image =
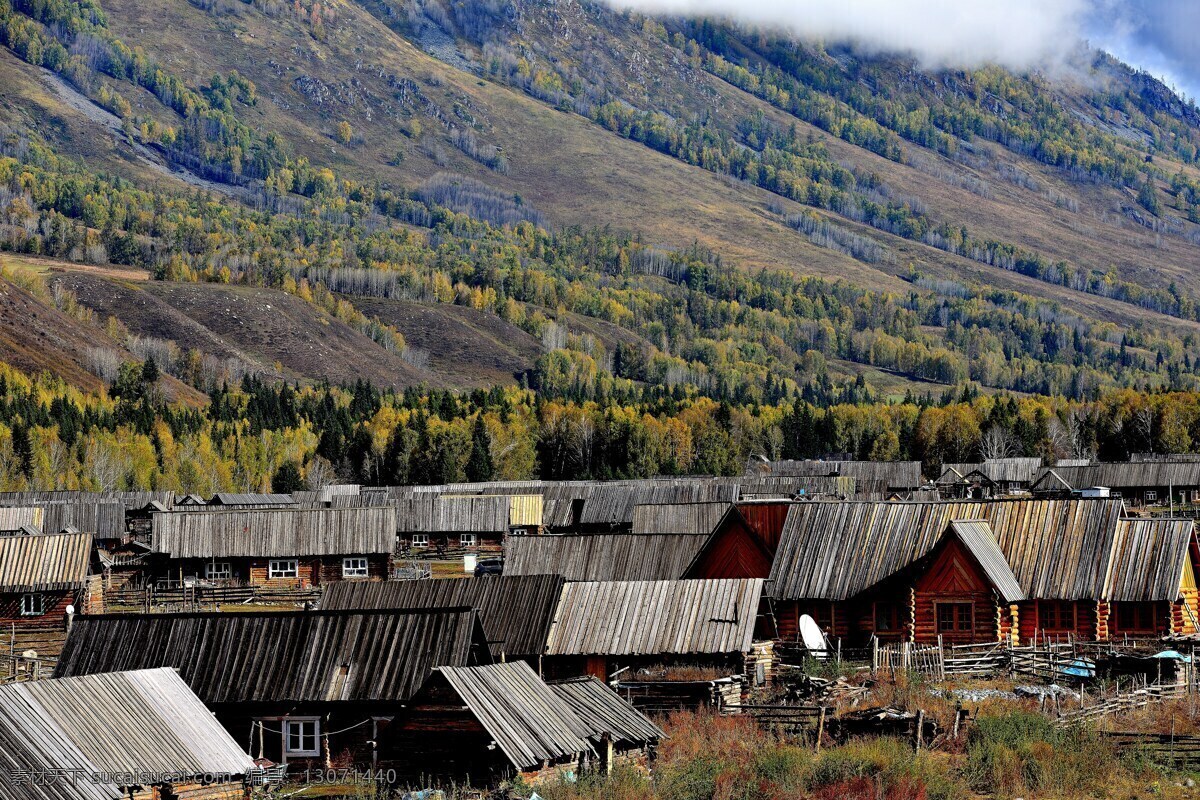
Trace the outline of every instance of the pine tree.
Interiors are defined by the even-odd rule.
[[[298,464],[292,461],[286,461],[278,467],[271,480],[271,487],[273,492],[279,494],[288,494],[305,489],[305,484]]]
[[[472,432],[471,452],[466,468],[466,479],[470,482],[483,482],[492,480],[494,473],[494,467],[490,450],[491,440],[481,412],[476,417]]]

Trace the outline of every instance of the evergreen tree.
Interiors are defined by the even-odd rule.
[[[286,461],[278,467],[271,480],[272,492],[279,494],[290,494],[304,489],[305,485],[299,465],[292,461]]]
[[[494,468],[490,450],[491,440],[481,412],[476,417],[472,432],[471,452],[466,468],[466,480],[472,482],[481,482],[493,480]]]

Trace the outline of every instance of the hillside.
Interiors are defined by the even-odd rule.
[[[986,388],[1087,396],[1106,386],[1193,386],[1200,334],[1200,114],[1145,76],[1099,54],[1085,54],[1076,76],[1013,75],[998,69],[925,73],[900,59],[862,56],[707,20],[652,20],[593,3],[370,0],[340,5],[116,0],[78,4],[15,2],[1,6],[0,97],[8,133],[2,154],[36,175],[36,187],[6,167],[2,246],[78,262],[141,267],[168,281],[137,284],[73,271],[57,280],[102,318],[118,318],[128,331],[264,375],[392,386],[478,387],[526,376],[542,391],[592,393],[598,372],[639,385],[681,385],[746,402],[870,373],[890,395],[974,381]]]

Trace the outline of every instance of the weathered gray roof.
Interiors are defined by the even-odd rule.
[[[43,529],[44,512],[40,506],[13,506],[11,507],[0,507],[0,531],[15,531],[27,527]]]
[[[996,540],[1026,596],[1034,598],[1076,600],[1102,597],[1106,590],[1105,572],[1123,507],[1119,499],[1075,500],[1001,500],[922,503],[902,502],[827,502],[797,503],[790,509],[771,573],[771,593],[777,599],[848,599],[875,585],[926,555],[938,542],[952,520],[980,519],[988,521]]]
[[[632,534],[660,534],[664,533],[685,534],[710,534],[732,504],[728,502],[712,502],[708,503],[680,503],[676,504],[640,505],[634,507],[632,519]]]
[[[1058,488],[1050,475],[1051,471],[1072,490],[1080,490],[1094,486],[1103,486],[1119,489],[1144,487],[1151,488],[1175,486],[1180,488],[1200,486],[1200,461],[1148,461],[1144,462],[1108,462],[1076,467],[1060,466],[1040,471],[1031,489]]]
[[[953,469],[964,477],[973,472],[978,472],[994,482],[1008,482],[1027,483],[1032,482],[1042,467],[1043,463],[1041,457],[1013,457],[1009,458],[988,459],[982,462],[972,463],[954,463],[945,465],[947,469]]]
[[[0,505],[21,505],[51,502],[86,503],[112,501],[120,501],[128,511],[141,508],[152,502],[159,502],[168,507],[174,503],[174,493],[170,491],[124,491],[90,492],[68,490],[0,492]]]
[[[172,666],[205,703],[371,701],[404,701],[420,687],[435,666],[487,663],[490,658],[475,611],[460,608],[439,610],[317,611],[277,612],[105,615],[76,617],[56,669],[57,677]]]
[[[588,730],[588,738],[594,743],[599,743],[606,735],[615,743],[642,745],[652,743],[668,737],[665,732],[624,700],[611,688],[592,676],[550,682],[551,689],[566,702]]]
[[[39,528],[45,531],[55,532],[70,528],[91,534],[100,539],[114,539],[121,538],[125,531],[125,506],[120,500],[82,500],[78,501],[49,501],[38,504],[43,512],[43,521]]]
[[[708,539],[707,535],[681,534],[642,534],[616,533],[612,534],[551,535],[513,536],[505,541],[505,574],[519,575],[557,573],[573,581],[619,580],[653,580],[680,578]]]
[[[0,537],[0,592],[51,591],[69,591],[81,587],[86,580],[89,568],[93,537],[87,533],[57,533],[53,534],[22,534]]]
[[[219,492],[209,499],[208,506],[235,506],[254,508],[286,507],[296,505],[296,500],[289,494],[255,493],[241,493]]]
[[[501,575],[459,580],[437,579],[379,582],[337,582],[328,586],[321,607],[328,610],[370,609],[401,609],[470,607],[477,610],[493,656],[520,656],[541,654],[564,582],[561,575]]]
[[[995,540],[989,524],[986,520],[953,520],[950,525],[950,532],[957,537],[979,565],[1003,601],[1010,603],[1018,602],[1026,599],[1024,591]]]
[[[1106,587],[1106,599],[1114,601],[1133,601],[1176,600],[1179,594],[1184,567],[1189,557],[1189,547],[1194,537],[1194,526],[1190,519],[1122,519],[1117,524],[1116,536],[1107,570]]]
[[[747,467],[750,475],[769,476],[823,476],[840,475],[868,481],[882,481],[892,490],[919,488],[923,484],[920,461],[876,462],[872,461],[810,460],[783,460],[766,462],[753,462]]]
[[[210,774],[243,775],[254,767],[254,763],[173,669],[152,669],[30,682],[0,686],[0,706],[31,743],[42,750],[45,767],[54,766],[59,748],[80,752],[94,772],[196,776]],[[37,721],[29,724],[31,714]]]
[[[748,652],[752,641],[763,584],[762,579],[720,579],[715,580],[614,581],[587,583],[569,583],[564,586],[556,617],[549,634],[546,651],[548,655],[623,655],[710,654]]]
[[[396,529],[395,507],[315,509],[272,509],[175,512],[153,514],[152,550],[176,558],[279,557],[392,553],[394,549]]]
[[[513,765],[523,770],[541,766],[543,762],[595,751],[587,738],[589,731],[564,700],[544,683],[525,661],[517,661],[473,667],[440,667],[436,670],[444,677]]]

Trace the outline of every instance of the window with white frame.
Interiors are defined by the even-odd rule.
[[[462,533],[460,536],[460,546],[466,548],[476,547],[478,543],[477,535],[473,533]]]
[[[298,577],[298,561],[294,559],[283,559],[279,560],[270,560],[268,567],[268,576],[270,579],[283,578],[294,578]]]
[[[414,533],[411,537],[411,543],[413,547],[428,547],[429,543],[429,535],[426,533]]]
[[[320,756],[319,740],[320,734],[318,718],[285,719],[283,728],[284,738],[284,751],[286,756]]]
[[[207,580],[228,580],[233,578],[232,571],[231,562],[209,562],[205,564],[205,570],[204,575]]]
[[[39,616],[45,614],[45,607],[44,596],[40,594],[30,593],[21,595],[20,604],[20,612],[22,616]]]
[[[343,565],[342,572],[343,578],[363,578],[368,577],[368,563],[366,557],[348,557],[343,559]]]
[[[1144,498],[1146,502],[1155,502],[1158,498],[1157,491],[1149,490],[1144,493]]]

